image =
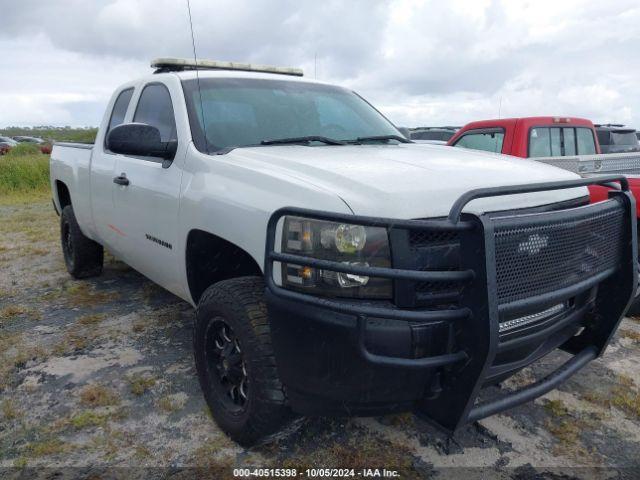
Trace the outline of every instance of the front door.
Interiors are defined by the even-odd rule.
[[[116,172],[126,185],[116,183],[114,194],[118,227],[127,235],[120,239],[123,245],[122,255],[127,263],[157,283],[171,291],[179,294],[181,289],[180,274],[176,266],[180,264],[177,226],[180,190],[184,157],[184,150],[178,147],[178,154],[170,165],[163,165],[163,160],[159,158],[119,155],[117,161]],[[167,87],[161,83],[151,83],[144,86],[139,98],[132,121],[144,123],[157,127],[160,132],[162,141],[178,140],[173,106],[170,93]]]

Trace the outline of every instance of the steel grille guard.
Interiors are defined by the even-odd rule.
[[[282,208],[274,213],[268,221],[265,258],[265,284],[270,294],[287,300],[305,303],[354,316],[354,348],[369,362],[375,365],[414,369],[440,368],[444,373],[443,391],[438,397],[421,400],[417,410],[438,426],[448,431],[455,431],[461,426],[526,402],[551,390],[592,360],[603,353],[633,298],[638,279],[636,264],[637,248],[635,201],[625,177],[617,175],[554,182],[476,189],[463,194],[453,205],[446,219],[420,220],[405,220],[338,214],[291,207]],[[601,185],[612,188],[606,201],[591,205],[528,215],[540,220],[547,216],[555,221],[565,218],[569,221],[577,208],[599,210],[616,202],[629,220],[625,225],[622,253],[618,268],[590,278],[564,289],[522,300],[515,305],[499,305],[497,294],[496,259],[494,220],[487,214],[479,215],[463,213],[465,206],[474,199],[573,188],[590,185]],[[460,239],[461,270],[455,271],[422,271],[349,265],[276,251],[277,224],[286,215],[302,216],[313,219],[350,223],[387,228],[391,241],[396,230],[443,232],[456,232]],[[494,360],[500,352],[518,346],[524,339],[515,339],[501,344],[499,336],[500,312],[541,309],[597,286],[599,292],[592,315],[596,322],[559,347],[573,355],[566,363],[541,380],[520,390],[483,403],[477,401],[482,387],[495,372]],[[275,283],[273,276],[274,261],[375,277],[432,282],[454,282],[466,287],[459,296],[456,308],[442,309],[415,308],[401,309],[391,304],[333,299],[315,296],[283,288]],[[456,334],[449,352],[442,355],[419,358],[403,358],[378,355],[368,351],[365,340],[367,319],[372,317],[394,319],[412,322],[452,322]],[[587,312],[579,311],[535,334],[538,338],[556,332]],[[519,215],[512,215],[514,222],[518,223]]]

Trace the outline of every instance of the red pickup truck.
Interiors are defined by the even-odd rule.
[[[463,127],[448,141],[448,145],[507,154],[524,158],[585,155],[601,153],[593,123],[586,119],[562,117],[525,117],[476,121],[468,124]]]
[[[585,176],[616,173],[627,175],[630,188],[636,199],[640,199],[640,153],[601,154],[598,138],[594,125],[590,120],[572,117],[553,117],[549,116],[499,119],[477,121],[469,123],[463,127],[446,143],[450,146],[474,149],[532,159],[557,166]],[[608,197],[607,188],[599,186],[589,186],[590,198],[592,203],[604,200]],[[638,296],[628,312],[640,315],[640,296]],[[640,217],[638,207],[635,215]]]

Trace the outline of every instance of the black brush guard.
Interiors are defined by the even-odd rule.
[[[635,202],[624,176],[608,176],[596,178],[472,190],[461,196],[453,205],[447,219],[421,220],[400,220],[327,213],[295,208],[284,208],[274,213],[268,224],[265,263],[265,277],[268,293],[276,297],[357,317],[353,347],[369,364],[410,369],[436,369],[442,373],[442,390],[419,401],[417,411],[445,430],[454,431],[463,425],[503,411],[531,400],[553,389],[592,360],[603,353],[632,299],[637,280],[636,253],[637,248]],[[534,262],[525,286],[501,285],[499,277],[509,277],[510,260],[497,250],[509,239],[509,232],[546,231],[547,225],[567,226],[580,225],[579,218],[596,221],[617,217],[620,232],[599,232],[600,248],[608,242],[600,233],[611,234],[611,259],[579,266],[585,273],[568,284],[560,282],[552,291],[537,282]],[[429,286],[444,283],[464,286],[455,299],[455,307],[446,309],[410,308],[364,304],[315,296],[283,288],[273,280],[273,262],[281,262],[367,276],[393,279],[396,286],[395,299],[406,295],[401,286],[408,282],[428,282]],[[377,268],[350,265],[280,252],[275,249],[278,223],[286,215],[302,216],[307,218],[385,227],[389,233],[394,268]],[[557,346],[573,355],[568,361],[546,377],[522,389],[485,402],[478,401],[481,388],[513,370],[518,370],[540,357],[527,359],[527,363],[495,364],[498,356],[534,339],[543,340],[579,320],[582,331],[572,335]],[[369,351],[365,341],[368,318],[386,318],[414,322],[450,322],[453,336],[448,353],[420,358],[405,358],[380,355]],[[461,212],[468,203],[479,198],[572,188],[599,184],[613,188],[607,201],[580,207],[537,213],[494,215],[474,215]],[[394,250],[396,239],[417,231],[457,235],[460,246],[460,268],[454,271],[423,271],[399,267],[411,264]],[[580,296],[591,295],[588,302],[570,308],[560,320],[544,325],[532,334],[509,339],[500,336],[500,318],[544,309]],[[545,249],[550,235],[530,236],[516,248]],[[577,267],[558,260],[564,252],[557,252],[554,269]]]

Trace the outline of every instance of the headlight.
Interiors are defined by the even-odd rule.
[[[282,240],[282,252],[353,265],[380,267],[390,267],[390,252],[387,232],[385,228],[340,223],[287,216],[284,220]],[[283,286],[290,288],[320,295],[360,298],[390,299],[392,295],[392,280],[358,275],[283,263],[282,268]]]

